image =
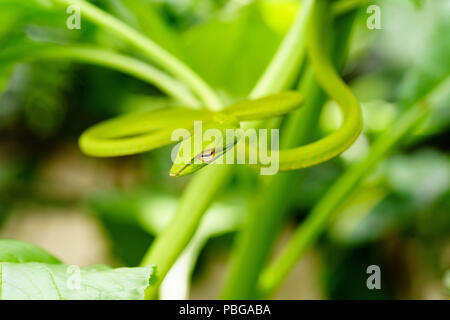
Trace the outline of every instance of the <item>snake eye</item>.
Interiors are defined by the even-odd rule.
[[[207,163],[213,160],[215,155],[215,149],[208,149],[199,154],[198,157],[201,161]]]

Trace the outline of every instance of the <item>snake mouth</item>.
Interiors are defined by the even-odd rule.
[[[193,158],[190,163],[185,164],[180,168],[176,171],[171,170],[169,176],[173,177],[177,177],[182,176],[184,171],[192,164],[193,164],[196,159],[200,160],[202,165],[200,168],[193,170],[186,174],[192,173],[205,166],[212,163],[225,154],[229,150],[235,146],[235,142],[227,145],[223,148],[215,149],[210,149],[206,150]]]
[[[169,176],[173,177],[177,177],[186,169],[189,164],[185,164],[187,165],[184,165],[181,169],[176,172],[171,172],[170,171]]]

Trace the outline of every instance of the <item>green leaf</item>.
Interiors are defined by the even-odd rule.
[[[150,279],[153,273],[154,267],[124,268],[113,269],[105,266],[98,266],[83,268],[61,264],[46,264],[33,262],[29,263],[14,263],[6,262],[0,264],[0,299],[9,299],[53,300],[77,300],[81,299],[85,300],[98,299],[105,300],[144,299],[144,291],[149,285]]]
[[[38,262],[50,264],[57,264],[62,262],[48,253],[44,250],[30,243],[20,241],[11,239],[0,239],[0,262],[22,263],[31,262]]]
[[[144,240],[146,236],[161,234],[174,217],[178,202],[177,198],[162,193],[158,193],[153,190],[142,190],[136,189],[131,192],[112,192],[92,195],[87,203],[92,212],[99,218],[109,238],[114,257],[128,264],[136,259],[141,259],[150,241]],[[189,290],[192,273],[196,265],[200,253],[209,239],[220,235],[238,230],[244,222],[246,209],[245,203],[234,197],[229,197],[222,201],[214,204],[207,212],[195,234],[183,252],[165,278],[159,294],[161,299],[187,299]]]
[[[75,265],[65,265],[44,250],[32,244],[16,240],[0,239],[0,299],[30,299],[34,300],[49,299],[65,300],[70,299],[100,299],[104,300],[121,299],[144,299],[144,292],[154,279],[154,267],[122,268],[115,269],[104,265],[82,268]]]
[[[246,97],[248,93],[253,87],[271,59],[281,40],[281,36],[267,25],[257,3],[252,3],[239,9],[231,18],[224,13],[213,18],[206,23],[195,26],[183,34],[182,41],[185,47],[185,54],[190,65],[196,71],[218,90],[232,97]]]

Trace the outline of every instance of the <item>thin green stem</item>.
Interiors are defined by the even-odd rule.
[[[157,87],[167,94],[189,107],[196,108],[200,107],[198,100],[183,84],[169,76],[165,73],[137,59],[110,51],[93,47],[81,46],[69,46],[67,47],[52,47],[38,50],[28,58],[37,59],[68,59],[80,62],[93,64],[113,69],[133,76]]]
[[[274,56],[266,70],[250,93],[250,98],[258,98],[265,95],[278,92],[284,90],[289,87],[289,81],[293,74],[299,71],[305,55],[306,33],[306,27],[312,6],[316,0],[304,0],[295,20]],[[292,59],[287,61],[283,59]]]
[[[225,286],[220,296],[224,299],[252,299],[257,296],[256,287],[259,275],[274,240],[275,235],[283,220],[289,204],[289,196],[292,192],[292,185],[299,176],[297,172],[280,172],[276,175],[269,177],[265,184],[266,187],[259,191],[257,198],[250,209],[245,226],[238,236],[232,255],[230,273],[225,282]],[[283,128],[282,146],[287,148],[300,144],[309,142],[309,134],[315,131],[312,127],[318,117],[319,111],[324,100],[324,96],[313,79],[310,72],[302,79],[303,87],[301,91],[306,98],[305,105],[292,116],[286,128]]]
[[[441,74],[435,74],[432,79],[424,77],[424,81],[428,83],[425,90],[415,95],[414,99],[404,101],[403,106],[410,109],[402,115],[385,131],[376,139],[367,157],[361,162],[350,167],[332,186],[311,211],[306,220],[299,226],[288,244],[279,256],[263,273],[259,282],[260,291],[266,296],[272,294],[298,260],[317,239],[325,229],[333,213],[351,196],[358,186],[376,167],[413,129],[417,127],[430,112],[426,105],[428,98],[444,84],[450,78],[444,70]],[[422,89],[424,86],[417,84]]]
[[[192,238],[198,227],[205,212],[219,190],[228,180],[231,167],[220,165],[211,165],[198,172],[184,192],[181,198],[175,215],[169,225],[155,241],[142,260],[141,265],[143,266],[155,264],[157,267],[157,283],[146,290],[146,299],[152,299],[156,297],[159,286],[166,275],[181,253]],[[198,193],[201,193],[201,199],[198,199]]]
[[[165,276],[177,258],[189,242],[200,223],[204,213],[212,202],[219,189],[226,183],[227,179],[231,172],[231,167],[222,165],[210,166],[202,170],[193,177],[183,195],[175,216],[168,227],[154,242],[145,257],[141,265],[157,264],[157,270],[158,282],[148,290],[147,298],[154,298],[159,287]],[[277,65],[277,67],[269,67],[252,92],[253,96],[266,94],[271,92],[271,87],[277,85],[278,82],[286,83],[289,76],[291,65],[278,63],[280,51],[284,51],[283,56],[289,56],[301,61],[301,56],[304,55],[304,49],[305,38],[302,34],[306,24],[308,13],[297,15],[296,21],[293,25],[298,36],[294,37],[290,31],[285,38],[271,63]],[[306,10],[310,7],[314,0],[306,0],[302,10]],[[265,74],[271,72],[273,78],[269,78]],[[260,82],[267,83],[263,86]],[[286,89],[282,86],[279,90]],[[298,23],[299,19],[303,23]],[[302,28],[297,27],[302,24]]]
[[[302,7],[299,11],[296,18],[276,54],[260,79],[249,95],[250,98],[257,98],[272,93],[276,93],[290,86],[303,61],[304,57],[306,30],[305,26],[314,0],[306,0],[302,2]]]
[[[278,259],[267,268],[263,273],[260,280],[260,290],[265,296],[271,294],[281,283],[288,273],[298,260],[304,253],[315,241],[327,226],[330,218],[336,210],[352,193],[362,181],[376,166],[394,146],[414,128],[424,117],[428,111],[421,105],[417,105],[396,121],[389,130],[385,131],[377,140],[371,149],[371,151],[367,158],[359,164],[352,167],[343,175],[339,179],[329,190],[311,211],[307,218],[296,231],[292,238],[280,255]]]
[[[149,58],[160,66],[165,69],[184,82],[199,96],[206,105],[208,109],[215,110],[219,110],[222,105],[220,100],[212,88],[201,78],[186,65],[174,56],[147,37],[123,22],[93,5],[83,0],[51,0],[56,4],[68,6],[75,5],[80,8],[81,16],[87,19],[113,33],[120,38],[125,40],[139,50]]]
[[[290,203],[290,196],[293,192],[292,185],[301,178],[304,171],[298,173],[290,172],[281,172],[270,178],[265,187],[261,192],[261,199],[255,202],[255,207],[250,211],[246,227],[239,236],[234,252],[234,258],[230,274],[222,295],[223,299],[249,299],[260,298],[261,294],[258,290],[258,279],[275,241],[276,237],[284,219]],[[308,68],[301,82],[302,86],[301,90],[305,97],[305,105],[292,116],[283,136],[283,148],[290,148],[310,142],[322,106],[325,101],[324,93],[311,74],[311,68]],[[332,44],[333,60],[337,65],[341,65],[346,54],[347,45],[354,18],[354,14],[342,18],[334,25],[335,33]]]

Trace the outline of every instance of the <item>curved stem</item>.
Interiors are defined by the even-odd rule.
[[[176,213],[169,225],[155,241],[150,248],[142,260],[141,265],[144,266],[156,264],[157,279],[157,283],[149,287],[146,292],[146,299],[152,299],[156,297],[160,284],[170,269],[193,236],[198,227],[205,212],[219,190],[226,182],[230,172],[231,166],[215,165],[210,165],[202,170],[193,178],[181,197]],[[198,193],[201,193],[201,199],[198,199]],[[204,181],[210,181],[206,185]]]
[[[364,161],[352,167],[345,173],[339,179],[328,191],[312,210],[305,221],[297,229],[292,238],[280,255],[278,259],[267,268],[263,273],[260,280],[260,290],[264,296],[271,294],[281,283],[298,260],[319,236],[326,227],[330,218],[333,213],[356,188],[363,179],[367,176],[388,152],[424,118],[428,111],[421,105],[417,105],[395,122],[391,128],[383,133],[377,140],[372,148],[370,153]]]
[[[225,183],[231,172],[231,167],[222,165],[210,165],[199,172],[193,177],[183,195],[175,216],[166,230],[155,240],[141,264],[144,265],[157,264],[157,270],[158,282],[148,290],[147,298],[154,298],[159,286],[176,259],[189,242],[195,230],[198,226],[204,213],[213,201],[214,196]],[[302,10],[307,11],[297,16],[291,30],[283,41],[272,62],[252,92],[252,97],[262,96],[271,92],[271,87],[276,85],[280,81],[286,85],[292,65],[278,62],[283,57],[287,56],[301,61],[304,51],[305,38],[303,34],[310,8],[314,0],[306,0]],[[286,87],[279,87],[278,92]],[[272,77],[266,76],[269,71]],[[280,55],[280,51],[285,52]]]
[[[427,89],[414,97],[414,99],[403,102],[403,107],[410,109],[402,115],[385,131],[375,141],[367,157],[361,162],[352,166],[336,181],[322,198],[313,208],[305,221],[299,226],[288,244],[277,259],[263,272],[258,285],[265,296],[269,295],[278,287],[289,271],[303,254],[317,239],[325,229],[332,215],[353,193],[358,186],[374,169],[394,147],[422,122],[429,112],[426,103],[429,96],[444,83],[448,80],[448,73],[434,74],[433,79],[423,80],[430,84],[424,87],[420,82],[415,84],[419,87]]]
[[[240,234],[234,252],[235,256],[228,281],[222,295],[223,299],[250,299],[259,298],[258,285],[258,278],[269,255],[285,217],[289,204],[289,199],[292,192],[292,185],[301,175],[291,172],[280,172],[268,180],[265,188],[261,192],[261,198],[249,214],[246,228]],[[288,148],[308,143],[319,113],[325,99],[323,92],[308,70],[301,79],[302,91],[305,97],[305,105],[297,113],[287,130],[283,147]],[[329,95],[335,97],[334,91],[329,90],[330,85],[336,85],[336,90],[342,88],[345,94],[348,90],[337,75],[325,50],[320,47],[315,47],[313,51],[315,55],[312,67],[315,76],[320,73],[320,82],[323,88],[323,81],[329,81],[327,88]],[[354,13],[344,17],[334,24],[335,34],[332,39],[333,59],[337,65],[341,65],[345,55],[349,36],[354,20]],[[349,101],[354,103],[352,98],[343,99],[339,95],[337,100],[346,106]],[[324,146],[323,150],[329,149],[331,145],[336,144],[336,140]],[[356,114],[360,114],[356,102]],[[308,36],[315,36],[309,30]],[[320,41],[323,37],[319,39],[314,38],[314,41]],[[317,68],[317,64],[321,64],[321,68]],[[311,19],[317,18],[311,14]],[[312,39],[308,39],[309,45]]]
[[[326,227],[330,218],[340,205],[346,201],[353,193],[358,186],[375,168],[396,145],[403,139],[415,128],[419,125],[430,112],[425,103],[428,97],[449,78],[444,76],[436,81],[426,94],[421,95],[418,99],[420,99],[413,107],[402,115],[385,131],[377,138],[368,155],[363,161],[349,168],[332,186],[312,210],[305,221],[298,227],[293,236],[278,258],[263,272],[259,282],[260,290],[265,297],[273,293],[294,266],[298,260],[320,235]]]
[[[52,47],[43,49],[36,52],[28,58],[37,59],[37,58],[54,59],[67,59],[101,66],[117,70],[135,77],[156,86],[164,92],[173,97],[187,106],[194,108],[199,108],[199,102],[183,84],[169,76],[165,73],[137,59],[110,51],[93,47],[81,46],[70,46],[66,47]]]
[[[257,98],[272,93],[276,93],[286,88],[293,79],[296,73],[299,69],[304,57],[306,30],[305,26],[313,4],[315,0],[305,0],[302,4],[296,18],[276,54],[260,79],[249,95],[250,98]]]
[[[343,116],[342,125],[338,130],[323,138],[310,144],[291,149],[281,150],[279,154],[280,160],[280,170],[290,170],[315,165],[328,160],[340,154],[351,146],[360,134],[362,129],[362,118],[358,100],[336,71],[329,58],[323,42],[326,37],[324,30],[324,17],[329,11],[325,1],[321,1],[314,5],[314,9],[310,21],[308,30],[308,54],[316,79],[331,98],[337,102]]]
[[[158,45],[150,39],[118,19],[87,2],[82,0],[51,0],[56,4],[69,6],[74,4],[80,8],[81,16],[87,19],[113,33],[119,37],[125,40],[138,49],[153,61],[170,72],[178,78],[186,83],[199,96],[209,109],[218,111],[221,107],[221,103],[214,91],[209,85],[187,66],[171,54]]]

